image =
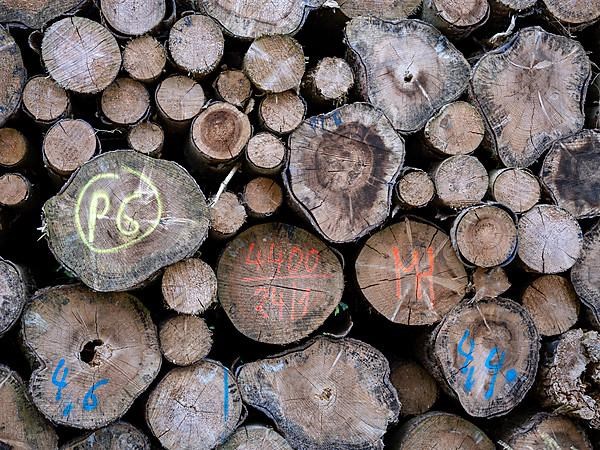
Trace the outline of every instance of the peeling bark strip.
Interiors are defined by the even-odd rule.
[[[344,106],[329,113],[307,119],[289,138],[290,156],[284,179],[294,205],[327,240],[338,243],[356,241],[383,223],[389,214],[393,189],[403,163],[405,154],[404,140],[396,133],[382,112],[365,103],[357,103]]]
[[[320,337],[305,346],[287,352],[281,356],[245,364],[238,370],[238,380],[243,400],[250,405],[262,411],[272,419],[292,447],[307,450],[383,449],[382,437],[390,424],[397,421],[401,406],[396,393],[389,379],[389,364],[380,352],[367,344],[353,339],[336,340],[331,338]]]
[[[173,162],[154,159],[133,151],[114,151],[100,155],[86,164],[71,178],[58,195],[47,201],[43,208],[47,229],[48,244],[56,258],[90,287],[99,291],[112,291],[127,290],[146,282],[162,268],[194,254],[208,235],[208,210],[205,197],[193,178],[180,166]]]
[[[151,450],[151,446],[149,438],[143,433],[135,427],[125,422],[117,422],[106,427],[95,431],[90,434],[72,440],[60,447],[60,450],[105,450],[109,449],[113,450]]]
[[[16,371],[4,365],[0,365],[0,405],[2,405],[2,412],[0,416],[0,447],[10,449],[41,449],[56,450],[58,445],[58,438],[53,428],[34,406],[28,393],[26,385]]]
[[[292,448],[282,436],[271,428],[263,425],[247,425],[238,428],[236,431],[225,444],[216,448],[219,450],[293,450]]]
[[[468,281],[467,273],[452,247],[449,237],[438,227],[411,217],[404,217],[400,222],[392,225],[373,235],[365,244],[356,261],[356,273],[359,286],[363,294],[372,306],[390,321],[407,325],[424,325],[438,322],[464,297]]]
[[[0,337],[4,335],[17,321],[20,317],[24,306],[29,296],[30,285],[26,276],[22,268],[7,260],[0,258]]]
[[[12,0],[0,0],[0,23],[17,23],[33,29],[41,29],[45,24],[62,15],[75,12],[81,6],[85,3],[85,0],[36,0],[32,1]]]
[[[583,104],[591,72],[590,61],[583,47],[577,41],[545,32],[541,27],[524,28],[513,36],[508,44],[485,55],[474,67],[471,85],[473,95],[481,108],[494,141],[493,149],[507,167],[528,167],[542,155],[555,140],[580,130],[584,124]]]
[[[230,35],[243,39],[255,39],[264,35],[280,34],[285,35],[293,35],[300,30],[310,10],[321,6],[326,0],[291,0],[271,2],[257,2],[253,0],[197,0],[199,8],[219,22]]]
[[[232,323],[244,335],[256,341],[275,344],[287,344],[299,341],[320,327],[335,309],[341,299],[344,283],[342,266],[337,256],[323,242],[302,229],[279,223],[270,223],[254,226],[241,233],[228,244],[219,260],[217,272],[219,300]]]
[[[123,416],[134,401],[151,383],[160,371],[161,359],[156,328],[147,309],[134,297],[128,294],[106,294],[96,293],[80,286],[61,286],[38,291],[24,312],[22,322],[22,331],[24,346],[34,359],[35,365],[29,386],[35,404],[42,413],[54,423],[78,428],[93,429],[106,425]]]
[[[574,287],[581,300],[589,307],[597,320],[600,320],[600,270],[597,269],[600,267],[600,221],[584,236],[583,247],[581,257],[573,267],[571,273],[571,279]]]
[[[6,29],[0,26],[0,80],[3,80],[0,84],[0,127],[16,112],[21,102],[22,93],[25,83],[27,75],[19,47],[13,38]],[[3,10],[0,3],[0,11]]]
[[[139,36],[150,32],[159,26],[165,15],[166,11],[166,4],[165,0],[100,0],[100,9],[103,17],[111,28],[121,34],[131,36]]]
[[[396,22],[388,22],[375,18],[360,17],[351,20],[346,26],[345,39],[353,58],[359,89],[363,98],[386,113],[395,129],[403,133],[413,133],[420,130],[441,106],[458,98],[468,86],[470,67],[462,54],[437,30],[430,25],[417,20],[404,20]]]
[[[477,417],[493,417],[506,414],[518,405],[534,383],[539,360],[540,338],[534,323],[527,311],[514,301],[500,298],[485,298],[477,303],[466,302],[461,304],[449,313],[432,334],[433,350],[433,363],[437,368],[437,373],[468,414]]]

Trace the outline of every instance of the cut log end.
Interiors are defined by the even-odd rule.
[[[26,161],[28,156],[29,150],[28,142],[22,132],[12,128],[0,128],[0,166],[9,169],[23,165]]]
[[[155,93],[155,101],[159,115],[173,131],[178,131],[186,128],[194,117],[199,114],[206,100],[205,94],[201,85],[195,82],[188,77],[179,75],[166,78],[158,86]]]
[[[145,0],[142,2],[130,0],[125,1],[119,0],[103,0],[100,4],[100,9],[103,17],[110,27],[118,33],[129,36],[139,36],[151,32],[159,26],[165,15],[166,11],[166,0]]]
[[[64,119],[59,121],[50,128],[44,139],[42,148],[43,152],[44,162],[51,171],[62,177],[67,177],[89,160],[98,152],[98,142],[94,128],[88,123],[81,119]]]
[[[214,84],[214,88],[217,95],[221,100],[229,103],[239,108],[243,108],[252,96],[252,86],[250,81],[246,76],[243,71],[237,70],[223,70],[217,77]]]
[[[151,446],[149,438],[137,428],[125,422],[120,421],[95,431],[90,434],[74,439],[61,446],[59,450],[89,450],[112,449],[145,450],[151,450]]]
[[[209,265],[200,259],[194,258],[190,258],[167,267],[163,275],[161,288],[164,301],[168,308],[182,314],[201,314],[216,303],[217,299],[217,281],[215,273]]]
[[[70,109],[70,101],[67,92],[50,78],[46,76],[39,75],[29,79],[23,91],[23,110],[35,121],[42,124],[50,124],[67,115]]]
[[[438,399],[439,393],[439,389],[436,382],[426,370],[419,364],[413,361],[406,360],[395,363],[392,366],[390,378],[392,383],[397,390],[399,399],[402,406],[401,413],[402,416],[413,416],[422,414],[430,410]]]
[[[493,198],[499,203],[503,204],[515,213],[520,214],[524,213],[530,210],[540,201],[541,195],[541,188],[537,177],[527,170],[515,168],[507,168],[494,171],[490,174],[490,192]]]
[[[26,71],[19,47],[9,32],[0,25],[0,79],[2,82],[0,85],[0,128],[17,111],[21,102],[23,88],[26,81]]]
[[[488,189],[489,179],[487,171],[484,165],[475,156],[457,155],[449,158],[443,161],[436,166],[432,173],[432,178],[435,184],[438,199],[445,206],[454,209],[462,209],[476,204],[483,199]]]
[[[421,5],[421,0],[381,0],[377,1],[351,0],[347,0],[340,3],[339,7],[344,15],[350,18],[362,16],[368,16],[379,17],[383,19],[391,20],[405,19],[417,12]]]
[[[0,207],[13,208],[23,208],[27,202],[31,198],[32,192],[32,185],[26,177],[17,173],[5,173],[0,176]]]
[[[236,194],[231,192],[223,192],[218,199],[210,208],[210,228],[211,236],[216,239],[226,239],[231,237],[238,233],[246,221],[247,216],[246,211],[240,200]]]
[[[600,6],[597,2],[593,1],[575,0],[568,2],[557,0],[544,0],[545,5],[552,18],[557,20],[565,26],[574,30],[578,30],[590,25],[597,21],[600,17]]]
[[[152,82],[158,79],[165,67],[167,59],[165,50],[162,44],[153,37],[149,36],[143,36],[129,41],[125,47],[123,53],[123,68],[129,75],[132,79],[146,83]]]
[[[435,197],[435,186],[433,181],[427,173],[420,169],[408,168],[403,170],[402,174],[395,187],[395,195],[400,205],[406,208],[422,208],[428,205]]]
[[[24,3],[19,0],[4,0],[0,9],[0,23],[15,23],[33,29],[40,29],[50,22],[54,19],[67,14],[76,12],[84,2],[81,0],[38,0],[31,2]]]
[[[243,201],[246,206],[249,215],[256,218],[263,218],[271,216],[276,213],[283,203],[283,194],[282,189],[279,183],[272,179],[263,177],[255,178],[248,182],[244,188],[243,195]]]
[[[308,98],[317,104],[326,105],[336,105],[343,104],[354,84],[354,75],[352,70],[348,63],[342,58],[327,57],[318,61],[316,65],[307,73],[303,81],[304,90]]]
[[[246,425],[237,429],[225,444],[217,448],[217,450],[293,450],[292,448],[282,436],[270,427],[259,425]]]
[[[152,122],[147,121],[139,124],[131,128],[127,138],[130,148],[143,154],[154,157],[160,157],[163,147],[165,136],[164,132],[161,126]]]
[[[571,271],[571,280],[576,291],[581,299],[591,310],[597,321],[600,318],[600,273],[597,269],[600,265],[600,224],[596,224],[584,237],[583,247],[581,257],[574,266]]]
[[[160,347],[163,354],[166,359],[173,364],[180,366],[188,366],[193,364],[208,356],[212,347],[212,334],[204,320],[196,316],[179,314],[168,319],[161,324],[159,330]]]
[[[266,132],[262,132],[253,136],[249,141],[247,145],[245,154],[248,165],[252,172],[262,175],[274,175],[280,172],[285,164],[287,153],[287,149],[282,140],[270,133]]]
[[[124,77],[116,80],[103,91],[100,103],[101,111],[108,120],[114,124],[120,126],[132,125],[142,120],[149,113],[150,107],[150,99],[148,91],[142,83],[129,78]]]
[[[293,91],[287,91],[279,94],[272,94],[266,95],[260,103],[258,112],[260,122],[266,130],[279,135],[286,135],[294,131],[302,122],[306,114],[307,106],[304,100]]]
[[[447,35],[457,39],[466,37],[477,28],[483,25],[487,20],[490,14],[490,6],[487,0],[471,0],[459,2],[452,0],[425,0],[421,12],[421,17],[426,21],[430,23]]]
[[[486,297],[498,297],[505,293],[511,287],[511,283],[504,269],[500,267],[495,267],[490,269],[478,268],[473,272],[472,279],[472,287],[475,292],[473,299],[476,302]]]
[[[15,325],[21,315],[22,310],[29,296],[29,284],[23,271],[20,267],[7,260],[0,259],[0,337],[3,335]]]

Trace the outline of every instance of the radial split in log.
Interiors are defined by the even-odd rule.
[[[499,298],[486,298],[476,303],[470,302],[462,303],[448,314],[434,332],[432,337],[433,345],[433,362],[450,391],[458,400],[468,414],[477,417],[492,417],[506,414],[518,405],[534,383],[539,360],[540,338],[534,323],[527,311],[515,301]]]
[[[233,237],[242,227],[245,224],[247,216],[245,208],[236,194],[231,192],[223,192],[215,203],[210,208],[210,233],[211,237],[218,240]]]
[[[591,73],[590,61],[580,43],[568,38],[548,33],[538,26],[524,29],[515,34],[509,43],[485,55],[474,67],[472,82],[472,94],[482,110],[493,139],[494,150],[507,167],[527,167],[534,163],[555,140],[579,130],[584,126],[583,99]]]
[[[543,0],[544,3],[551,17],[561,23],[568,31],[572,30],[576,31],[586,27],[597,21],[600,17],[600,3],[596,0],[572,0],[568,1],[560,0]]]
[[[581,299],[592,311],[597,320],[600,320],[600,270],[597,269],[600,267],[600,221],[585,235],[581,257],[573,267],[571,273],[571,280],[576,291]]]
[[[446,35],[456,39],[460,39],[467,36],[486,22],[490,14],[490,6],[487,0],[469,0],[465,1],[447,0],[424,0],[423,6],[421,12],[422,19],[432,24]]]
[[[201,78],[205,77],[215,70],[223,56],[224,50],[224,38],[220,27],[214,20],[207,16],[196,14],[192,14],[183,17],[173,25],[170,31],[168,42],[170,55],[174,63],[179,69],[195,78]]]
[[[60,177],[65,178],[69,176],[76,170],[91,159],[98,151],[99,145],[94,128],[88,123],[81,119],[63,119],[53,125],[45,136],[42,147],[44,163],[51,171]]]
[[[482,430],[470,422],[456,415],[443,412],[432,412],[411,419],[399,429],[391,439],[390,450],[433,450],[437,448],[448,450],[494,450],[495,446]]]
[[[103,91],[100,104],[101,110],[103,114],[109,121],[118,126],[123,126],[132,125],[140,121],[149,114],[150,106],[150,99],[149,94],[145,86],[140,82],[129,78],[123,77],[116,80]]]
[[[305,61],[303,47],[294,39],[288,36],[276,35],[274,36],[266,36],[259,38],[253,42],[244,57],[243,70],[253,84],[259,89],[268,93],[279,93],[289,90],[298,90],[305,71]]]
[[[490,269],[478,268],[473,272],[472,279],[472,288],[475,292],[472,300],[476,302],[486,297],[497,297],[506,292],[511,286],[510,281],[504,269],[500,267],[495,267]]]
[[[242,365],[238,372],[238,380],[244,402],[266,413],[274,422],[292,447],[308,450],[325,449],[347,450],[360,448],[382,449],[384,444],[381,440],[389,425],[397,421],[401,406],[394,388],[389,379],[389,364],[380,352],[367,344],[353,339],[336,340],[331,338],[321,337],[303,347],[289,351],[284,355]]]
[[[519,214],[527,212],[532,208],[540,201],[541,193],[540,184],[536,176],[526,169],[510,168],[505,168],[490,172],[490,192],[493,198],[499,203],[503,204],[515,213]]]
[[[157,80],[160,76],[166,64],[166,52],[162,44],[154,38],[150,36],[142,36],[128,42],[123,51],[123,68],[129,75],[132,79],[146,83],[150,83]]]
[[[9,261],[0,258],[0,337],[4,335],[17,321],[20,318],[22,310],[29,296],[30,287],[26,275],[20,267]]]
[[[518,225],[519,242],[518,255],[522,262],[530,269],[537,272],[547,274],[553,274],[566,271],[572,267],[578,259],[582,250],[582,231],[576,219],[564,209],[550,205],[538,205],[522,216]]]
[[[158,113],[167,126],[168,130],[177,131],[187,130],[189,125],[194,117],[199,114],[206,100],[202,86],[184,75],[168,77],[160,83],[155,92],[155,101]]]
[[[69,181],[58,195],[47,201],[43,208],[47,227],[47,236],[49,247],[57,259],[89,286],[98,291],[115,291],[132,289],[153,277],[161,268],[195,254],[206,237],[208,229],[208,209],[204,195],[193,178],[180,166],[175,163],[151,158],[134,151],[112,151],[99,156],[83,166]]]
[[[455,209],[462,209],[479,203],[484,197],[488,189],[489,179],[487,171],[484,165],[475,156],[461,155],[457,155],[449,158],[436,165],[432,171],[432,178],[435,184],[437,195],[439,200],[444,206]]]
[[[29,144],[23,133],[13,128],[0,128],[0,167],[9,169],[21,166],[27,161],[29,154]]]
[[[249,141],[246,147],[245,156],[250,170],[255,173],[262,175],[275,175],[280,172],[285,164],[287,153],[287,149],[282,140],[268,132],[262,132],[253,136]]]
[[[171,370],[158,384],[151,393],[146,406],[146,420],[150,429],[166,450],[209,450],[225,442],[235,429],[242,413],[242,403],[235,378],[223,364],[208,360],[203,360],[195,365]]]
[[[600,164],[600,132],[592,130],[585,130],[575,135],[554,143],[546,156],[541,170],[540,177],[544,185],[550,192],[557,205],[565,209],[579,219],[600,216],[600,172],[598,168]]]
[[[242,70],[223,70],[217,77],[213,85],[217,97],[221,100],[229,103],[239,108],[243,108],[251,97],[252,95],[252,86],[250,81],[246,76]]]
[[[100,0],[100,9],[103,17],[110,27],[117,32],[123,35],[136,36],[142,35],[150,32],[158,27],[165,16],[166,8],[166,4],[165,0]]]
[[[219,260],[217,274],[219,299],[226,313],[236,328],[246,336],[260,342],[279,344],[289,344],[308,336],[323,324],[339,303],[344,285],[342,265],[334,252],[314,236],[302,229],[279,223],[269,223],[255,226],[243,232],[228,244]]]
[[[327,114],[309,118],[289,138],[290,157],[284,179],[294,205],[326,239],[338,243],[356,241],[383,223],[388,217],[394,185],[404,161],[405,151],[404,140],[396,133],[383,113],[365,102],[346,105]]]
[[[406,20],[395,22],[389,22],[374,18],[359,17],[351,20],[347,25],[345,31],[345,39],[354,59],[358,85],[363,98],[385,112],[396,130],[405,133],[413,133],[424,127],[426,123],[441,106],[459,97],[467,87],[470,73],[469,65],[461,53],[435,28],[423,22],[415,20]]]
[[[468,282],[467,273],[452,247],[449,237],[439,228],[431,224],[405,216],[401,221],[386,228],[372,236],[365,244],[356,261],[356,273],[359,286],[363,294],[372,306],[390,321],[407,325],[421,325],[437,323],[449,311],[463,299]]]
[[[341,106],[347,98],[350,91],[354,84],[354,75],[352,69],[344,59],[335,57],[327,57],[318,61],[316,65],[307,72],[303,81],[303,88],[306,95],[311,101],[317,104],[328,106],[332,104],[336,106]]]
[[[283,194],[282,189],[278,182],[272,179],[263,177],[255,178],[248,182],[244,188],[243,195],[243,201],[246,206],[249,216],[256,218],[263,218],[271,216],[276,213],[283,201]]]
[[[54,23],[45,31],[41,47],[42,60],[51,77],[61,86],[65,89],[84,94],[95,94],[105,89],[116,78],[121,66],[121,55],[119,47],[115,38],[108,30],[98,23],[86,18],[76,16],[63,19]]]
[[[13,38],[6,29],[0,26],[0,79],[3,81],[0,84],[0,128],[17,110],[21,102],[22,93],[26,80],[26,71],[19,47]],[[2,7],[0,2],[0,11],[2,11]]]
[[[260,123],[266,130],[279,135],[286,135],[298,128],[304,119],[306,114],[307,106],[304,100],[292,90],[277,94],[269,94],[265,96],[259,104],[258,115]]]
[[[215,273],[209,265],[203,261],[197,258],[190,258],[167,267],[163,275],[161,288],[164,301],[167,307],[179,313],[186,314],[202,314],[217,301],[217,281]]]
[[[159,334],[161,350],[165,358],[173,364],[180,366],[188,366],[197,362],[204,358],[210,353],[212,346],[212,334],[204,320],[196,316],[180,314],[169,318],[160,325]]]
[[[78,428],[93,429],[106,425],[123,416],[138,396],[147,389],[159,372],[161,360],[156,328],[147,309],[133,296],[123,293],[100,294],[78,286],[62,286],[39,291],[26,307],[22,321],[22,334],[25,347],[35,359],[36,365],[29,384],[34,402],[40,411],[54,423]]]
[[[439,391],[436,381],[431,376],[421,365],[416,362],[409,360],[405,360],[392,364],[390,379],[397,391],[399,399],[402,406],[401,413],[402,416],[410,416],[419,415],[429,411],[438,399]]]
[[[23,209],[31,198],[32,196],[32,189],[33,187],[26,177],[18,173],[5,173],[0,176],[0,207],[19,209]]]
[[[405,168],[403,171],[395,187],[395,195],[400,205],[406,208],[422,208],[428,205],[435,197],[435,185],[429,175],[424,170],[413,168]]]
[[[350,18],[361,16],[370,16],[377,17],[388,20],[393,20],[404,19],[411,15],[415,14],[421,6],[421,0],[372,0],[368,1],[362,0],[344,0],[337,3],[339,7],[344,15]]]
[[[23,93],[23,110],[27,114],[36,122],[42,124],[50,124],[61,118],[65,117],[70,111],[70,101],[67,92],[50,78],[42,75],[38,75],[29,79],[26,84]]]
[[[460,213],[454,221],[451,231],[452,244],[464,263],[469,266],[489,268],[499,266],[504,266],[510,263],[516,255],[518,238],[517,233],[516,217],[502,206],[491,204],[486,204],[469,208]]]
[[[60,447],[61,450],[151,450],[151,446],[149,438],[143,433],[135,427],[128,423],[119,421],[108,426],[95,431],[90,434],[72,440]]]
[[[0,403],[2,407],[0,411],[0,447],[7,450],[18,449],[42,449],[55,450],[58,445],[58,438],[53,428],[39,412],[31,401],[26,385],[18,374],[7,366],[0,364]]]
[[[234,432],[225,444],[217,448],[217,450],[293,450],[292,448],[282,436],[271,428],[263,425],[247,425],[239,428]]]
[[[0,0],[0,23],[9,22],[17,23],[33,29],[40,29],[47,23],[58,17],[76,12],[79,7],[85,3],[85,0],[37,0],[24,2],[20,0]]]
[[[251,0],[234,1],[228,0],[198,0],[198,7],[220,23],[228,33],[235,37],[245,39],[253,39],[264,35],[283,34],[295,34],[302,26],[310,10],[321,6],[326,0],[293,0],[262,3]]]
[[[162,152],[165,136],[164,132],[161,126],[152,122],[147,121],[139,124],[131,128],[128,134],[127,139],[130,148],[143,154],[150,156],[159,158]]]

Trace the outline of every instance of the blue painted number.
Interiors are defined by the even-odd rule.
[[[60,359],[55,370],[54,371],[52,377],[52,382],[57,388],[55,399],[57,401],[61,400],[62,396],[62,391],[68,384],[66,381],[67,375],[68,377],[69,370],[65,365],[65,359]],[[61,370],[63,370],[62,377],[59,381],[58,377]]]
[[[95,390],[104,385],[108,384],[109,380],[107,379],[102,379],[97,382],[88,390],[83,399],[83,409],[86,411],[90,411],[94,410],[97,406],[98,400],[94,392]]]
[[[460,372],[467,375],[465,382],[464,388],[466,392],[470,392],[473,386],[474,382],[473,380],[474,366],[472,366],[473,360],[473,354],[475,346],[475,341],[470,335],[470,331],[466,329],[458,345],[458,353],[465,358],[465,364],[461,367]],[[468,338],[468,345],[469,347],[467,351],[464,350],[465,343]]]

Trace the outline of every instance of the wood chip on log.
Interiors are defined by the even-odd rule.
[[[281,435],[271,428],[263,425],[252,424],[239,427],[224,445],[217,447],[217,450],[294,450]]]
[[[304,119],[307,111],[307,106],[303,98],[298,95],[293,91],[290,90],[285,92],[277,94],[268,94],[261,100],[258,110],[258,115],[260,123],[264,129],[273,133],[280,135],[286,135],[298,128]]]
[[[351,89],[354,85],[354,75],[350,66],[344,59],[336,57],[325,57],[317,62],[305,75],[303,82],[303,89],[306,98],[318,105],[329,106],[340,106],[345,103]]]
[[[516,257],[518,238],[516,219],[512,212],[497,204],[484,204],[465,209],[454,220],[450,234],[453,246],[461,259],[466,266],[488,268],[508,265]]]
[[[216,303],[217,299],[217,279],[215,274],[211,267],[203,261],[197,258],[190,258],[171,265],[167,267],[163,275],[161,289],[164,302],[167,308],[182,314],[201,314]]]
[[[169,33],[168,44],[170,54],[174,64],[183,72],[197,79],[204,78],[216,69],[224,54],[224,38],[220,27],[214,20],[207,16],[198,14],[192,14],[183,17],[174,24]]]
[[[242,402],[235,378],[226,367],[216,361],[204,360],[192,366],[172,369],[158,384],[151,393],[146,406],[146,421],[151,431],[166,450],[209,450],[225,442],[234,431],[242,414]]]
[[[128,133],[127,140],[129,147],[134,150],[146,155],[158,158],[160,158],[162,153],[165,136],[164,132],[161,126],[155,123],[148,121],[144,121],[131,128]]]
[[[19,47],[9,32],[4,27],[0,26],[0,78],[2,82],[0,85],[0,127],[4,125],[11,116],[16,113],[21,103],[22,93],[26,81],[27,73],[23,61]],[[3,9],[0,4],[0,11]]]
[[[280,173],[286,161],[287,153],[287,148],[281,139],[271,133],[265,132],[260,132],[250,138],[245,150],[245,156],[247,164],[251,172],[261,175],[271,176]]]
[[[196,316],[190,315],[178,314],[167,319],[160,325],[159,330],[160,348],[166,360],[173,364],[180,366],[188,366],[193,364],[208,356],[212,347],[212,333],[203,319]]]
[[[1,175],[0,176],[0,207],[9,208],[15,210],[20,210],[25,209],[32,197],[33,193],[33,187],[30,181],[24,176],[18,173],[6,173]]]
[[[137,428],[130,424],[125,422],[119,421],[81,437],[76,438],[61,446],[59,450],[151,450],[151,446],[149,438]]]
[[[22,334],[24,346],[34,360],[34,369],[29,384],[34,403],[42,413],[54,423],[77,428],[94,429],[107,425],[123,416],[138,396],[147,389],[158,374],[162,360],[155,326],[148,311],[142,303],[130,294],[120,293],[97,293],[76,285],[44,289],[37,292],[25,309],[22,320]]]
[[[423,170],[415,168],[404,168],[394,189],[395,197],[401,206],[408,209],[425,207],[435,198],[435,186],[430,176]]]
[[[326,0],[295,0],[260,3],[250,0],[237,1],[225,0],[197,0],[200,10],[211,16],[220,23],[228,34],[241,39],[254,39],[264,35],[272,35],[277,34],[292,35],[298,32],[302,26],[310,10],[321,6]]]
[[[258,89],[267,93],[281,93],[285,91],[299,88],[305,72],[305,61],[303,47],[293,38],[282,35],[266,36],[257,39],[252,43],[244,57],[243,70],[249,79]]]
[[[504,269],[500,267],[488,268],[477,268],[472,275],[472,288],[474,291],[473,301],[476,302],[486,297],[497,297],[502,295],[511,287],[511,283]]]
[[[138,36],[149,33],[158,28],[166,13],[166,4],[165,0],[100,0],[100,11],[104,20],[113,30],[122,35],[131,36]]]
[[[26,84],[23,91],[23,111],[37,123],[43,125],[48,125],[58,120],[67,116],[70,112],[71,106],[69,97],[66,91],[50,78],[43,75],[38,75],[29,79]]]
[[[377,0],[373,1],[357,0],[342,0],[337,2],[342,13],[349,18],[361,16],[369,16],[378,17],[382,19],[391,20],[405,19],[418,11],[421,6],[421,0]]]
[[[457,155],[449,158],[435,165],[431,171],[431,177],[433,180],[436,188],[437,198],[442,205],[454,209],[462,209],[479,203],[484,197],[488,189],[489,181],[488,173],[484,165],[475,156],[463,155]]]
[[[571,271],[571,280],[575,290],[583,303],[590,308],[597,321],[600,320],[600,270],[597,269],[600,267],[600,221],[590,231],[586,233],[584,237],[582,253],[580,258],[573,267]]]
[[[7,169],[11,169],[21,167],[27,163],[30,155],[30,149],[29,142],[21,131],[11,128],[0,128],[0,167]]]
[[[47,201],[43,208],[46,225],[46,235],[50,249],[59,262],[80,278],[85,284],[98,291],[112,291],[129,290],[146,282],[164,267],[195,254],[207,236],[209,221],[206,199],[196,182],[182,167],[173,162],[151,158],[134,151],[112,151],[100,155],[86,164],[71,178],[58,195]]]
[[[389,379],[389,363],[380,352],[366,343],[349,338],[338,340],[326,337],[320,337],[304,346],[290,350],[283,355],[241,365],[237,373],[241,394],[244,402],[258,409],[271,418],[292,447],[307,450],[383,449],[382,438],[389,425],[397,421],[401,406],[396,392]]]
[[[538,365],[540,345],[540,337],[533,321],[528,312],[516,302],[503,298],[486,298],[478,302],[463,302],[448,314],[432,334],[430,345],[433,345],[433,364],[437,367],[433,373],[441,377],[440,382],[444,382],[451,395],[455,397],[470,416],[489,418],[506,414],[520,403],[535,381]]]
[[[292,204],[327,240],[338,243],[356,241],[381,225],[389,215],[394,185],[400,172],[405,156],[405,141],[395,132],[386,116],[379,110],[366,103],[354,103],[337,109],[327,114],[313,117],[305,121],[289,138],[290,156],[284,179]]]
[[[398,222],[380,231],[367,240],[356,261],[356,273],[358,284],[363,295],[376,310],[390,321],[406,325],[423,325],[437,323],[455,306],[463,299],[468,283],[468,277],[464,267],[453,249],[448,235],[436,226],[413,217],[404,217]]]
[[[165,48],[158,40],[151,36],[142,36],[131,40],[127,43],[123,51],[123,68],[129,75],[132,79],[146,83],[151,83],[157,80],[161,75],[165,67],[167,59]]]
[[[457,415],[435,411],[414,418],[405,423],[391,438],[390,450],[433,450],[437,448],[448,450],[494,450],[495,446],[482,430],[470,422]]]
[[[119,126],[128,126],[136,124],[146,117],[147,117],[150,111],[150,96],[145,86],[141,82],[125,77],[117,79],[103,91],[100,102],[101,112],[106,119],[113,124]]]
[[[363,97],[385,113],[396,130],[403,133],[413,133],[419,131],[441,106],[458,98],[465,90],[469,81],[470,67],[464,57],[438,30],[426,23],[416,20],[406,20],[395,22],[389,22],[376,18],[358,17],[350,21],[345,27],[345,41],[350,51],[350,60],[354,65],[359,91]]]
[[[546,156],[540,173],[540,177],[544,185],[549,191],[555,203],[568,211],[579,219],[595,217],[600,216],[600,172],[598,168],[600,164],[600,133],[596,130],[584,130],[579,133],[554,143]]]
[[[244,231],[229,242],[220,258],[217,269],[218,293],[220,302],[232,323],[242,334],[256,341],[275,344],[290,344],[306,337],[322,325],[335,309],[341,298],[344,285],[342,265],[337,255],[321,241],[303,229],[280,223],[269,223],[254,226]]]
[[[541,195],[541,189],[540,184],[536,176],[526,169],[510,168],[505,168],[491,171],[490,176],[490,193],[494,200],[504,205],[517,214],[521,214],[526,212],[533,208],[540,201]]]
[[[283,203],[283,192],[279,183],[273,179],[262,177],[251,179],[245,186],[243,192],[243,201],[250,216],[254,218],[265,218],[274,215]]]
[[[239,108],[244,108],[252,95],[252,85],[250,81],[246,76],[242,70],[224,70],[219,73],[213,84],[213,87],[218,98],[223,101],[227,102]]]
[[[20,317],[24,306],[28,300],[31,288],[31,282],[26,272],[19,266],[7,260],[0,258],[0,338],[14,326]]]
[[[552,205],[538,205],[522,216],[518,226],[519,243],[518,254],[521,261],[530,269],[539,273],[554,274],[566,271],[572,267],[580,257],[583,242],[582,231],[578,222],[570,213],[563,209]]]
[[[569,33],[573,31],[578,31],[595,23],[600,19],[600,3],[596,0],[572,0],[567,2],[559,0],[542,0],[551,19],[558,21],[563,26],[562,29],[568,30]]]
[[[487,0],[471,0],[458,2],[455,0],[424,0],[421,12],[421,18],[425,21],[431,24],[448,36],[455,39],[461,39],[466,37],[472,33],[472,32],[486,23],[490,14],[490,6]]]
[[[396,389],[402,408],[400,412],[401,416],[413,416],[422,414],[430,410],[438,399],[439,393],[439,389],[436,382],[433,378],[421,365],[414,361],[410,360],[403,360],[392,364],[390,379]]]
[[[480,113],[474,106],[469,103],[463,101],[459,101],[448,104],[441,108],[439,112],[428,121],[424,130],[424,137],[428,148],[443,156],[468,155],[472,153],[480,146],[483,141],[485,132],[485,125]]]
[[[180,75],[166,78],[159,84],[155,92],[155,102],[158,114],[166,126],[168,131],[178,132],[187,131],[193,118],[199,114],[206,100],[205,94],[202,86],[186,76]]]
[[[20,0],[0,0],[0,23],[16,23],[32,29],[41,29],[47,23],[58,17],[65,15],[75,13],[85,2],[85,0],[39,0],[28,2],[24,2]]]
[[[58,437],[52,427],[35,407],[27,390],[27,386],[17,372],[0,363],[0,403],[2,407],[0,415],[0,447],[7,450],[18,449],[38,449],[55,450],[58,446]]]
[[[83,94],[95,94],[103,90],[114,81],[121,67],[121,53],[115,37],[104,27],[100,24],[87,18],[74,16],[60,20],[45,30],[41,47],[41,54],[43,62],[51,77],[62,87],[68,90]]]
[[[472,94],[482,111],[492,138],[493,150],[507,167],[527,167],[534,163],[555,140],[578,131],[584,126],[583,100],[590,77],[590,61],[582,45],[578,42],[568,38],[548,33],[539,27],[530,27],[518,31],[507,44],[487,54],[474,66],[471,84]]]
[[[210,234],[211,238],[219,240],[227,239],[236,235],[246,222],[247,216],[246,209],[238,197],[235,193],[226,191],[221,194],[218,199],[210,208]]]

